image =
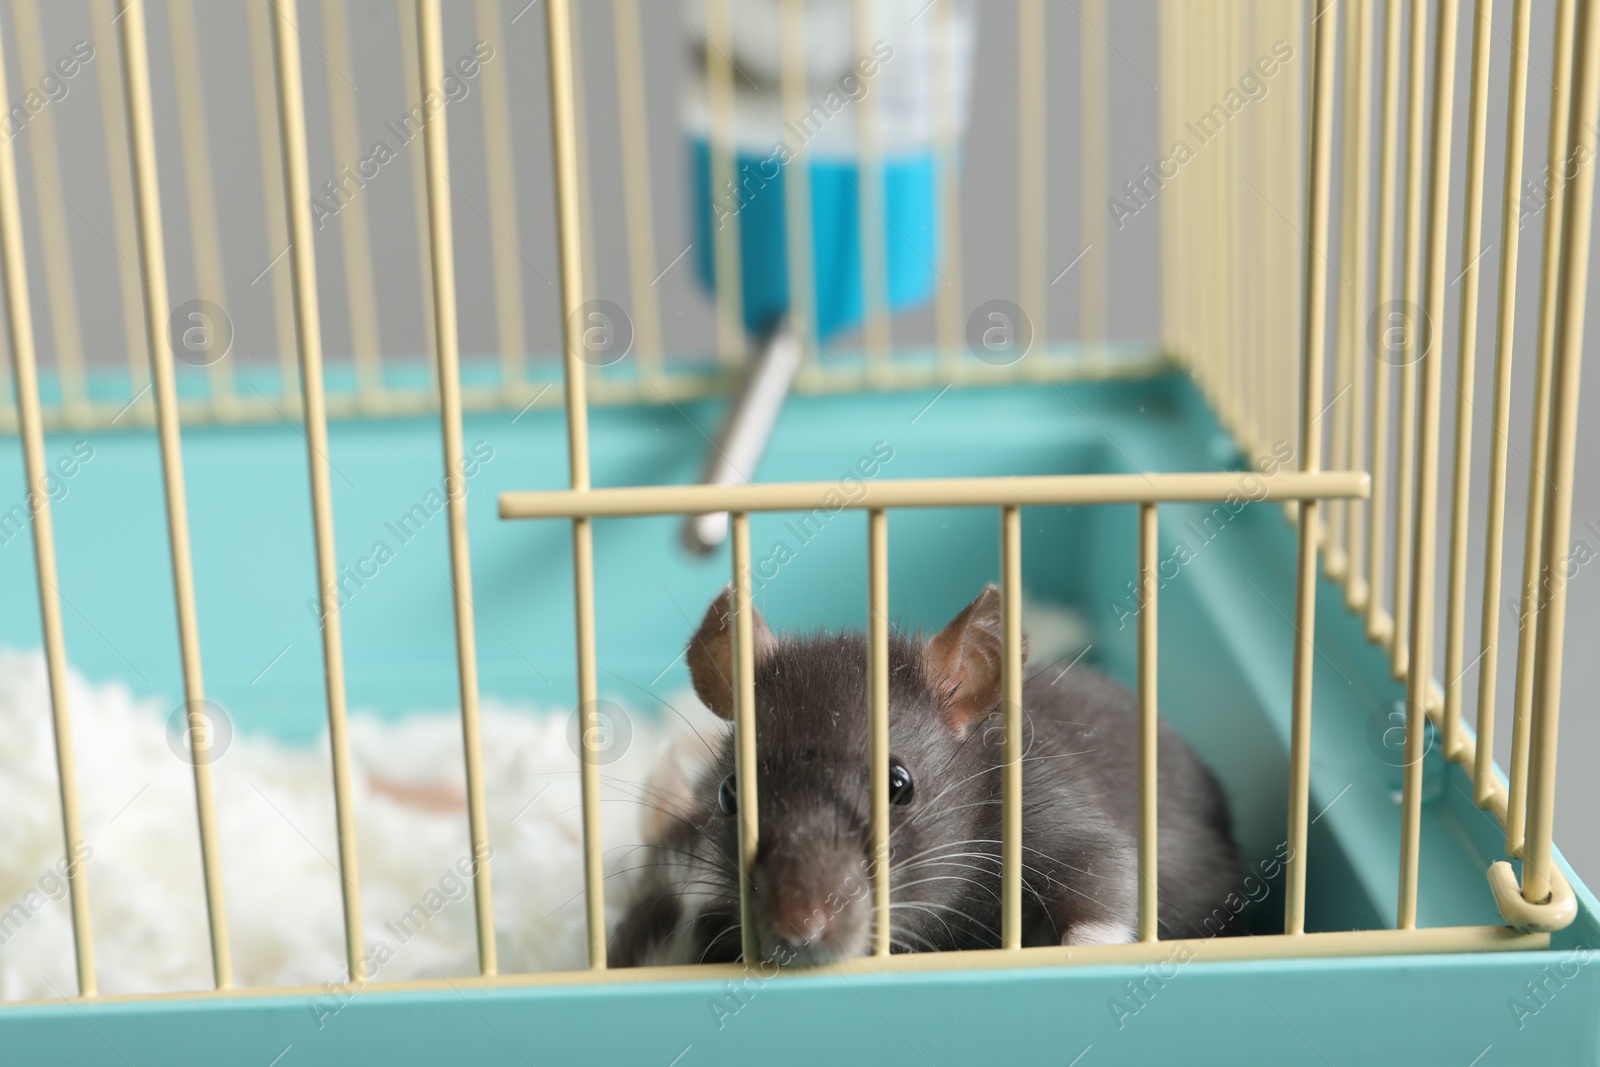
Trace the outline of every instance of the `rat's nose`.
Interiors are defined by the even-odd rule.
[[[764,956],[776,958],[781,965],[814,966],[865,953],[871,907],[862,903],[869,891],[862,860],[851,851],[835,846],[815,850],[792,848],[767,856],[754,871],[758,918],[756,924]]]
[[[839,899],[815,898],[806,894],[785,894],[771,912],[771,924],[774,932],[790,947],[796,949],[825,943],[836,928],[835,920]]]

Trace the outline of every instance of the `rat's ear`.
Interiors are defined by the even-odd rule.
[[[726,586],[711,604],[687,648],[686,659],[694,689],[706,706],[722,719],[731,720],[733,715],[733,642],[732,589]],[[774,650],[776,642],[762,617],[751,605],[754,658],[757,669]]]
[[[1002,697],[1003,631],[1000,589],[991,583],[928,643],[925,652],[926,682],[941,699],[941,713],[950,727],[959,735],[963,735],[998,706]],[[1025,663],[1028,652],[1025,634],[1021,653]]]

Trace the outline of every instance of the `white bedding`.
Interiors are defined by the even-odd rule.
[[[210,988],[211,968],[191,767],[173,754],[167,733],[168,705],[135,699],[121,684],[91,685],[74,672],[69,688],[97,973],[102,994]],[[478,970],[470,869],[459,716],[454,711],[418,714],[388,722],[357,714],[351,717],[350,741],[365,941],[376,956],[380,940],[388,951],[376,979],[473,974]],[[213,767],[228,929],[237,986],[342,983],[347,980],[327,737],[311,747],[287,747],[259,734],[238,733]],[[502,973],[585,967],[578,762],[567,741],[568,712],[511,707],[485,700],[482,727],[495,923]],[[60,871],[65,859],[43,655],[0,651],[0,902],[0,999],[48,998],[76,993],[69,904]],[[638,800],[648,770],[673,737],[688,736],[687,726],[634,715],[632,743],[623,757],[603,768],[602,808],[608,872],[625,868],[640,837]],[[712,738],[719,724],[687,693],[671,702]],[[617,877],[607,877],[612,918],[621,893]]]

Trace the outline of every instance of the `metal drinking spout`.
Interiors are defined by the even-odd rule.
[[[701,484],[726,485],[748,483],[761,458],[802,357],[802,345],[785,323],[779,325],[762,340],[754,357],[748,363],[737,392],[725,413],[715,442],[707,453],[700,480]],[[727,511],[690,516],[683,525],[683,543],[688,550],[697,555],[709,554],[727,539],[730,522]]]

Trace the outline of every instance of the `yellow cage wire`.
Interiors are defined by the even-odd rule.
[[[1266,456],[1271,442],[1298,440],[1300,469],[1275,476],[1267,490],[1297,526],[1285,931],[1278,936],[1159,942],[1155,925],[1156,517],[1160,504],[1224,499],[1240,478],[1229,472],[875,481],[852,507],[867,511],[873,840],[879,857],[888,851],[887,521],[893,509],[960,506],[996,509],[1001,529],[1007,731],[1003,758],[1002,949],[954,954],[888,955],[887,876],[876,878],[874,954],[835,966],[843,972],[1155,961],[1182,945],[1213,960],[1540,948],[1575,916],[1575,896],[1551,858],[1566,572],[1549,564],[1568,555],[1594,169],[1568,170],[1600,110],[1600,11],[1557,0],[1548,156],[1555,182],[1543,218],[1531,471],[1518,643],[1509,789],[1493,773],[1494,657],[1484,655],[1474,741],[1463,734],[1468,490],[1478,274],[1489,73],[1490,0],[1472,2],[1466,186],[1459,219],[1451,219],[1449,181],[1459,0],[1390,0],[1376,50],[1373,0],[1286,3],[1159,0],[1160,142],[1166,145],[1262,45],[1311,37],[1310,94],[1277,93],[1259,125],[1199,161],[1164,197],[1161,234],[1161,344],[1187,370],[1250,458]],[[1021,949],[1021,506],[1138,504],[1139,849],[1139,939],[1135,944]],[[494,260],[503,382],[467,391],[460,374],[446,121],[427,122],[417,195],[435,376],[427,391],[388,387],[372,337],[372,261],[346,257],[357,385],[350,396],[326,395],[312,234],[300,41],[294,5],[258,3],[248,9],[269,228],[289,235],[291,272],[273,276],[285,404],[303,417],[308,447],[349,981],[365,983],[341,647],[326,444],[329,417],[438,409],[447,471],[460,461],[463,408],[539,401],[524,373],[516,257]],[[1397,929],[1304,932],[1315,592],[1319,559],[1407,686]],[[98,44],[120,44],[123,93],[101,78],[117,235],[139,247],[139,279],[121,274],[134,400],[148,380],[162,457],[186,706],[200,709],[203,693],[183,491],[180,422],[249,420],[263,413],[214,366],[207,399],[179,402],[164,321],[168,302],[144,12],[141,4],[93,0]],[[597,712],[591,526],[597,517],[732,512],[740,871],[748,869],[757,842],[749,514],[819,506],[826,484],[590,488],[588,395],[636,400],[639,386],[596,379],[569,327],[562,360],[571,489],[502,494],[502,518],[570,520],[574,554],[578,704],[587,730]],[[1424,715],[1439,727],[1444,755],[1464,767],[1523,874],[1496,862],[1488,877],[1506,926],[1416,927]],[[1515,0],[1510,65],[1480,656],[1498,641],[1518,225],[1532,0]],[[29,486],[43,486],[45,428],[106,425],[110,411],[89,399],[75,333],[55,330],[60,403],[41,404],[12,142],[0,138],[0,234],[19,433]],[[564,324],[594,290],[572,4],[544,3]],[[937,200],[949,238],[936,313],[939,359],[932,371],[896,363],[883,285],[867,284],[863,372],[806,366],[805,388],[850,388],[996,380],[961,356],[960,218],[953,166],[945,166]],[[1390,442],[1388,364],[1366,360],[1370,308],[1396,296],[1435,324],[1444,320],[1451,226],[1464,230],[1457,411],[1446,566],[1436,559],[1442,352],[1404,331],[1395,438]],[[597,766],[588,750],[581,761],[589,972],[498,976],[487,861],[474,881],[480,975],[457,985],[619,981],[737,973],[737,965],[607,972]],[[1024,306],[1042,318],[1044,170],[1044,0],[1018,0],[1019,234]],[[470,829],[475,854],[487,843],[465,499],[450,496],[449,535]],[[65,838],[80,837],[49,495],[42,491],[33,533]],[[715,386],[667,375],[649,271],[655,261],[643,165],[631,165],[625,189],[641,375],[660,395]],[[216,993],[234,990],[206,747],[198,743],[193,767]],[[1127,373],[1104,357],[1104,241],[1082,274],[1081,350],[1013,373],[1046,377]],[[642,163],[644,125],[637,0],[613,0],[624,158]],[[399,3],[413,97],[442,77],[440,0]],[[485,78],[491,211],[503,223],[515,215],[503,73]],[[729,0],[707,0],[712,128],[733,128]],[[1090,162],[1105,152],[1105,38],[1084,34],[1082,152]],[[40,209],[49,315],[60,325],[76,317],[62,218]],[[190,189],[210,187],[193,67],[179,70],[181,149]],[[80,998],[97,996],[85,873],[68,876]],[[785,103],[803,103],[802,0],[783,0]],[[221,286],[214,204],[192,196],[194,255],[205,284]],[[1336,96],[1345,126],[1339,262],[1328,260]],[[726,284],[716,292],[720,360],[739,358],[738,290]],[[1304,210],[1287,239],[1242,205],[1243,188]],[[1104,176],[1084,165],[1083,233],[1103,234]],[[167,17],[180,69],[196,43],[189,0],[172,0]],[[881,160],[872,103],[864,102],[858,146],[869,192]],[[804,167],[785,192],[789,233],[811,232]],[[717,276],[738,279],[737,215],[716,239]],[[348,51],[343,0],[324,0],[324,44]],[[1447,587],[1442,687],[1436,680],[1433,611],[1437,582]],[[795,329],[813,353],[812,294],[796,286]],[[329,98],[334,127],[354,130],[353,99],[336,83]],[[713,137],[713,183],[731,189],[732,152]],[[16,34],[38,36],[37,0],[15,0]],[[792,278],[810,278],[808,240],[788,241]],[[946,165],[956,157],[948,91],[938,149]],[[863,226],[863,263],[883,263],[882,232]],[[49,181],[55,148],[41,138],[34,173]],[[366,988],[436,988],[447,980],[366,982]],[[1369,248],[1370,178],[1377,184],[1377,250]],[[1400,85],[1402,17],[1409,17],[1408,80]],[[1085,0],[1080,16],[1099,30],[1105,0]],[[953,0],[932,0],[935,22],[948,34]],[[1330,316],[1329,269],[1348,276]],[[498,19],[495,0],[477,0],[479,26]],[[859,0],[856,33],[871,32],[867,0]],[[1391,532],[1396,558],[1386,587],[1383,553]],[[1429,40],[1435,56],[1432,90],[1423,83]]]

